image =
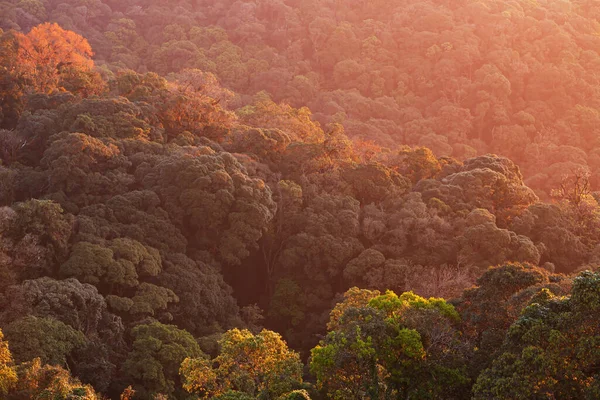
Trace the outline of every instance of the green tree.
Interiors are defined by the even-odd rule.
[[[133,387],[142,398],[148,398],[152,395],[161,393],[171,395],[182,392],[179,377],[179,368],[183,360],[189,357],[195,358],[203,355],[197,342],[189,333],[180,329],[173,325],[165,325],[158,322],[153,322],[146,324],[138,325],[131,330],[131,335],[133,339],[132,347],[122,367],[122,372],[135,383]]]
[[[171,219],[177,224],[188,237],[193,237],[197,246],[212,253],[222,261],[234,265],[239,265],[256,245],[268,223],[274,217],[275,205],[271,197],[271,191],[262,180],[249,177],[237,160],[231,154],[223,152],[218,153],[207,147],[199,147],[191,152],[182,149],[175,151],[155,165],[140,170],[141,183],[158,194]]]
[[[456,324],[460,319],[454,307],[443,300],[434,298],[426,299],[409,292],[403,293],[400,297],[390,291],[383,295],[375,293],[361,293],[354,290],[346,298],[347,306],[335,308],[330,325],[333,329],[311,352],[310,369],[316,375],[318,386],[331,398],[358,398],[379,399],[412,397],[421,399],[432,398],[451,398],[465,388],[467,381],[462,349]]]
[[[60,274],[65,277],[74,277],[85,283],[97,285],[102,283],[111,288],[116,285],[129,286],[129,287],[138,285],[137,274],[133,265],[124,265],[119,263],[113,259],[114,253],[111,249],[102,246],[87,242],[79,242],[74,245],[68,260],[60,267]]]
[[[108,315],[106,301],[94,286],[81,283],[75,279],[57,280],[47,277],[24,281],[21,284],[9,287],[4,294],[3,310],[0,314],[1,323],[8,324],[26,315],[33,315],[37,317],[52,317],[89,336],[108,334],[109,330],[113,332],[111,340],[120,333],[119,325],[121,321],[116,321],[116,326],[106,323],[115,315]]]
[[[84,241],[74,244],[69,258],[60,268],[59,273],[66,277],[75,277],[81,281],[95,285],[107,294],[120,293],[126,288],[137,287],[140,283],[140,279],[148,278],[157,276],[161,270],[161,257],[157,250],[143,245],[137,241],[127,238],[118,238],[110,241],[104,246]]]
[[[463,320],[463,327],[465,335],[476,349],[471,360],[472,376],[477,377],[481,370],[488,367],[494,358],[498,356],[498,352],[508,330],[537,290],[545,287],[558,294],[564,294],[564,289],[560,284],[561,278],[550,274],[546,270],[527,264],[509,263],[489,268],[476,282],[476,286],[466,290],[457,304],[457,308]]]
[[[571,295],[566,297],[553,295],[549,290],[543,289],[537,293],[519,318],[509,329],[499,357],[495,359],[491,367],[481,373],[473,389],[475,399],[502,398],[542,398],[589,399],[596,398],[600,393],[600,376],[597,371],[600,360],[600,274],[587,271],[582,273],[574,279]]]
[[[68,251],[68,243],[72,233],[73,225],[73,215],[64,213],[60,205],[52,201],[32,199],[25,202],[17,203],[12,206],[16,213],[16,218],[9,230],[9,234],[28,248],[23,250],[34,252],[36,248],[44,252],[44,259],[35,263],[30,260],[24,260],[26,264],[22,265],[23,269],[19,271],[22,278],[38,277],[38,274],[49,274],[53,269],[54,264],[64,258]]]
[[[11,344],[12,352],[17,362],[31,361],[35,358],[39,358],[45,363],[61,366],[67,366],[67,358],[75,350],[82,347],[86,344],[86,339],[82,332],[76,330],[60,321],[49,317],[38,317],[30,315],[14,321],[6,326],[4,330],[7,338]]]
[[[75,133],[63,132],[50,138],[51,143],[46,149],[40,162],[41,167],[48,170],[49,192],[58,192],[67,197],[69,203],[74,203],[79,206],[88,204],[96,200],[106,199],[111,195],[115,195],[126,191],[126,186],[132,182],[133,178],[128,176],[123,170],[130,165],[115,145],[82,133]]]
[[[169,311],[173,317],[173,322],[179,326],[198,336],[209,335],[239,323],[238,314],[239,309],[231,292],[231,288],[225,281],[218,269],[204,262],[193,260],[183,254],[172,254],[164,259],[165,270],[158,277],[160,285],[173,291],[180,301],[169,303]]]

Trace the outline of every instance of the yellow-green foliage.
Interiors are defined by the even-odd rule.
[[[407,397],[434,398],[442,393],[463,390],[467,381],[459,341],[460,336],[455,326],[460,318],[454,307],[442,299],[432,298],[426,299],[408,291],[398,296],[392,290],[378,296],[376,292],[360,291],[354,288],[346,293],[344,302],[334,308],[331,315],[330,332],[311,352],[310,370],[316,376],[318,386],[334,399],[360,398],[371,399]],[[438,344],[431,344],[433,335],[437,335]]]
[[[400,296],[391,291],[387,291],[384,295],[377,296],[369,301],[369,306],[385,311],[391,318],[401,315],[403,311],[410,308],[417,309],[435,310],[444,316],[454,321],[459,321],[460,317],[453,305],[449,304],[443,298],[431,298],[427,299],[417,295],[411,291],[402,293]]]
[[[215,359],[211,360],[203,358],[187,358],[182,364],[180,373],[183,377],[183,386],[188,392],[196,393],[205,398],[221,395],[231,390],[242,392],[254,396],[269,396],[266,398],[275,398],[288,392],[302,382],[302,366],[298,353],[290,350],[279,334],[268,330],[263,330],[254,336],[249,330],[232,329],[225,333],[219,343],[221,348],[220,353]]]

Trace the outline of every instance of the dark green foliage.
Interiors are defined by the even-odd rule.
[[[68,279],[59,281],[45,277],[34,280],[22,282],[19,286],[10,286],[5,293],[3,311],[0,315],[0,321],[6,324],[29,314],[41,317],[51,317],[89,335],[95,335],[110,329],[105,320],[107,319],[106,302],[94,286],[80,283],[77,279]]]
[[[233,391],[229,391],[225,393],[215,397],[216,400],[251,400],[255,399],[255,397],[242,392]]]
[[[249,251],[260,237],[272,217],[275,206],[271,198],[269,188],[260,180],[248,177],[240,164],[228,153],[217,154],[209,148],[199,147],[194,152],[182,150],[173,153],[150,168],[146,165],[140,166],[137,173],[144,187],[157,193],[170,217],[187,236],[194,239],[195,245],[208,250],[225,263],[238,264],[249,255]]]
[[[159,275],[159,281],[161,285],[173,291],[179,299],[179,302],[171,304],[169,309],[173,317],[173,321],[183,328],[197,335],[205,335],[240,323],[237,317],[238,307],[231,295],[231,289],[225,282],[217,269],[201,261],[196,262],[181,254],[174,254],[165,259],[165,270]]]
[[[551,276],[547,271],[527,264],[515,264],[500,265],[489,269],[476,281],[477,286],[465,291],[456,307],[463,317],[465,334],[469,337],[475,350],[472,361],[472,376],[477,376],[482,369],[487,367],[498,354],[499,349],[511,324],[515,321],[538,289],[546,288],[559,295],[567,291],[557,283],[563,278]]]
[[[102,283],[110,287],[114,285],[133,286],[137,285],[137,274],[133,265],[124,265],[119,263],[113,259],[114,253],[111,249],[86,242],[79,242],[73,246],[70,258],[60,267],[60,274],[65,277],[75,277],[83,282],[98,285]]]
[[[134,388],[138,391],[147,395],[160,393],[171,394],[180,391],[179,376],[179,368],[182,361],[187,357],[198,357],[203,354],[193,337],[187,332],[179,329],[172,325],[164,325],[157,322],[139,325],[132,329],[132,349],[122,367],[122,373],[131,378],[135,383]]]
[[[17,362],[31,361],[35,358],[39,358],[45,363],[61,366],[66,366],[67,357],[76,349],[82,347],[86,344],[86,339],[82,332],[76,330],[60,321],[49,317],[37,317],[30,315],[14,321],[5,327],[5,332],[7,339],[10,343],[12,352]]]
[[[600,320],[596,311],[600,303],[600,275],[588,271],[583,273],[574,279],[572,292],[569,297],[554,296],[548,289],[543,289],[536,294],[518,320],[510,327],[499,355],[490,368],[481,373],[474,388],[475,398],[487,399],[491,397],[506,398],[567,398],[592,399],[598,395],[600,388],[600,377],[597,370],[600,360]]]

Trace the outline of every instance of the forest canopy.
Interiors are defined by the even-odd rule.
[[[155,2],[96,0],[5,0],[0,7],[0,398],[73,400],[313,399],[457,399],[534,398],[593,399],[600,397],[600,183],[599,6],[591,1],[392,0],[380,1],[211,0]]]

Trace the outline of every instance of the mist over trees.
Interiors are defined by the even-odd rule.
[[[44,399],[280,399],[454,399],[535,398],[592,399],[600,397],[600,228],[598,83],[600,8],[592,1],[324,1],[230,0],[181,2],[9,0],[0,4],[0,397],[9,400]]]

